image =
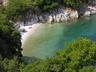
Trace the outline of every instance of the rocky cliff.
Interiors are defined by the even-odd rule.
[[[17,24],[20,23],[24,25],[29,25],[40,22],[43,23],[47,23],[58,22],[67,21],[71,19],[77,19],[79,16],[77,10],[74,10],[70,8],[60,7],[61,8],[54,9],[47,12],[42,13],[39,15],[37,15],[33,13],[29,13],[27,19],[26,17],[26,21],[22,22],[17,22]]]
[[[80,7],[78,10],[79,17],[80,16],[89,16],[93,14],[96,14],[96,5],[85,5],[85,4],[81,6]]]
[[[96,12],[96,5],[82,5],[78,10],[70,9],[72,8],[61,7],[51,10],[47,12],[42,13],[38,15],[35,14],[31,12],[29,12],[24,21],[17,21],[16,26],[21,25],[25,25],[23,26],[30,25],[31,25],[35,23],[45,23],[60,22],[67,21],[72,19],[76,19],[80,17],[81,16],[90,16],[91,14],[95,14]]]

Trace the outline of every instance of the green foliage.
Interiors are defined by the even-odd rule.
[[[19,63],[17,59],[18,58],[14,58],[10,60],[6,59],[3,59],[5,60],[0,59],[0,72],[20,72],[20,67],[23,65]]]
[[[95,72],[96,70],[96,42],[91,41],[90,39],[85,38],[81,38],[79,39],[78,39],[72,43],[72,44],[67,47],[69,48],[65,48],[63,51],[59,51],[56,56],[46,60],[47,61],[42,61],[33,63],[28,65],[24,68],[23,69],[24,72],[27,72],[27,70],[30,72]]]
[[[63,0],[65,4],[75,8],[77,8],[81,5],[84,4],[88,4],[90,0]]]
[[[0,9],[1,10],[0,15],[0,55],[4,58],[13,58],[14,56],[21,57],[22,56],[21,51],[22,50],[21,47],[21,37],[19,32],[15,30],[12,24],[8,22],[10,21],[8,20],[6,14],[4,13],[5,12]]]
[[[21,52],[22,48],[21,50],[21,38],[20,33],[16,30],[15,29],[13,26],[13,24],[11,24],[7,18],[7,16],[6,16],[4,8],[0,8],[0,72],[20,72],[19,66],[20,68],[19,62],[22,55]]]
[[[44,61],[37,61],[31,64],[26,65],[25,67],[21,69],[21,72],[28,72],[26,71],[31,72],[48,72],[47,66],[48,66],[46,62]]]
[[[5,9],[6,9],[7,18],[10,19],[14,20],[12,19],[15,17],[16,18],[21,14],[22,14],[23,10],[22,9],[22,13],[21,11],[22,7],[21,9],[22,5],[21,0],[9,0],[8,4]]]
[[[47,10],[52,9],[61,5],[65,5],[74,7],[78,7],[82,4],[84,3],[88,3],[88,0],[38,0],[9,0],[8,5],[8,6],[0,8],[0,55],[2,58],[0,60],[0,72],[85,72],[92,72],[90,71],[96,72],[96,42],[91,41],[91,40],[84,38],[77,39],[76,41],[75,41],[70,45],[62,51],[58,52],[56,56],[51,58],[44,61],[42,60],[31,63],[33,64],[24,65],[19,63],[18,60],[22,55],[21,52],[21,38],[20,33],[16,30],[14,29],[13,24],[10,23],[9,20],[13,20],[16,21],[19,17],[19,20],[25,16],[31,9],[34,12],[38,12],[38,10],[45,11],[49,11]],[[16,56],[15,60],[14,57],[14,56]],[[10,59],[12,60],[9,60]]]

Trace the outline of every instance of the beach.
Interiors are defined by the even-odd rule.
[[[36,23],[38,24],[35,24],[27,26],[21,26],[20,28],[25,30],[26,31],[21,33],[21,38],[22,46],[23,46],[25,42],[28,38],[30,35],[34,34],[36,30],[37,30],[40,25],[40,23]]]

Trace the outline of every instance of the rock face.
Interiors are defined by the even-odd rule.
[[[27,15],[27,19],[24,20],[26,21],[19,22],[20,24],[25,26],[26,25],[31,25],[35,23],[47,23],[58,22],[67,21],[72,19],[76,19],[80,16],[90,16],[91,14],[95,14],[96,12],[96,5],[92,6],[93,5],[83,5],[78,9],[80,10],[76,10],[69,8],[62,7],[48,11],[49,12],[41,13],[40,15],[32,14],[34,13],[29,13],[29,18]]]
[[[62,8],[55,9],[48,12],[44,14],[42,14],[42,21],[40,17],[39,18],[40,21],[43,22],[51,23],[54,22],[59,22],[66,21],[71,19],[75,19],[79,17],[78,14],[79,13],[75,10],[69,9],[71,8],[66,8],[62,7]]]
[[[84,16],[90,16],[92,14],[96,14],[96,6],[87,6],[87,10],[85,11]]]
[[[89,11],[85,11],[84,16],[90,16],[91,12]]]
[[[96,5],[82,5],[79,10],[79,15],[82,16],[90,16],[92,14],[96,14]]]
[[[47,12],[43,13],[39,15],[33,14],[29,14],[30,18],[29,16],[29,20],[28,18],[27,21],[22,25],[29,25],[40,22],[42,23],[46,23],[59,22],[66,21],[72,19],[77,19],[79,16],[77,11],[70,8],[66,8],[62,7],[60,8],[54,9]]]

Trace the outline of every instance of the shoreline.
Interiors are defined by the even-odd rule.
[[[45,14],[45,16],[46,16],[45,19],[46,19],[46,17],[49,17],[47,18],[48,19],[46,23],[52,23],[53,22],[53,19],[54,21],[57,21],[53,23],[58,23],[58,22],[67,21],[69,17],[71,21],[71,19],[78,19],[79,14],[82,14],[83,11],[82,10],[80,10],[81,12],[80,13],[77,13],[77,11],[74,11],[70,9],[67,10],[65,9],[65,11],[62,8],[60,9],[61,10],[61,12],[59,12],[59,9],[57,9],[58,11],[57,11],[57,15],[54,15],[54,11],[52,12],[53,14],[49,14],[49,15],[47,15]],[[31,34],[34,34],[35,30],[37,30],[38,27],[40,26],[40,24],[43,24],[38,22],[38,23],[35,23],[35,21],[37,22],[38,21],[37,16],[36,17],[34,15],[33,20],[35,19],[35,21],[33,21],[33,23],[32,22],[27,22],[31,24],[28,24],[28,26],[20,26],[20,29],[24,29],[25,30],[25,32],[21,32],[21,43],[22,43],[22,47],[27,39],[28,39],[29,36],[30,36]],[[96,5],[95,6],[88,6],[85,8],[85,12],[83,13],[83,17],[90,16],[90,15],[96,14]],[[70,16],[66,16],[66,14],[64,15],[64,14],[62,15],[62,11],[63,13],[69,13],[70,14]],[[42,16],[40,16],[41,21],[44,21],[43,17]],[[62,16],[65,16],[62,18]],[[17,24],[20,24],[20,23],[17,23]],[[88,7],[88,10],[87,10]],[[53,15],[53,16],[50,16]],[[56,18],[54,19],[54,18]],[[67,20],[66,20],[67,19]],[[32,24],[32,25],[31,25]]]
[[[26,32],[21,32],[21,39],[22,47],[30,35],[34,34],[37,29],[41,24],[42,23],[37,23],[32,25],[26,26],[21,26],[20,28],[24,29]]]
[[[34,34],[35,32],[38,28],[38,26],[39,28],[41,24],[44,24],[42,23],[36,23],[31,25],[25,26],[20,26],[20,29],[24,29],[26,31],[24,32],[20,32],[21,36],[21,40],[22,46],[22,48],[24,44],[30,35]],[[87,16],[82,16],[85,17]],[[89,16],[88,15],[88,17],[89,17]]]

